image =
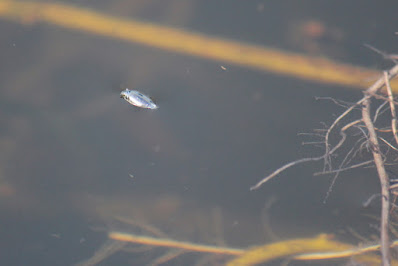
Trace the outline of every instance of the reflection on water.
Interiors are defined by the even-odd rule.
[[[118,241],[110,240],[108,240],[100,247],[98,249],[95,253],[91,258],[81,262],[77,263],[76,266],[83,266],[96,265],[103,261],[114,254],[114,253],[118,252],[123,249],[126,245],[126,243]]]
[[[351,237],[369,247],[372,241],[357,231],[360,227],[353,228],[349,227],[329,235],[324,234],[311,238],[299,238],[286,241],[275,233],[271,224],[270,209],[275,202],[275,198],[269,200],[263,210],[262,227],[255,231],[258,237],[264,235],[260,241],[261,246],[252,249],[245,247],[235,248],[228,244],[235,235],[253,240],[253,229],[258,226],[256,219],[241,216],[236,220],[230,220],[232,215],[217,207],[208,210],[195,204],[171,195],[164,195],[155,197],[142,196],[138,197],[111,197],[107,198],[90,196],[84,200],[77,199],[80,204],[84,213],[98,222],[102,221],[105,227],[93,226],[93,230],[105,232],[108,238],[96,248],[91,257],[80,262],[76,265],[116,264],[115,259],[123,261],[123,258],[144,265],[160,265],[166,263],[182,265],[192,264],[199,265],[223,265],[227,262],[234,265],[233,259],[237,257],[242,260],[257,261],[267,261],[290,254],[295,256],[300,248],[304,254],[313,253],[317,247],[320,252],[308,257],[314,257],[318,260],[323,257],[330,260],[331,251],[336,251],[336,258],[350,257],[358,252],[357,248],[351,244],[340,242],[336,239],[337,234],[341,240]],[[379,257],[375,255],[360,257],[357,261],[380,263]],[[377,222],[377,218],[367,214],[362,217],[368,216],[368,224]],[[266,247],[263,243],[268,243],[272,240],[275,244]],[[379,248],[373,245],[373,251]],[[326,262],[320,261],[322,266]],[[258,259],[248,259],[254,257]]]
[[[142,236],[153,237],[160,239],[172,239],[216,246],[226,246],[226,239],[224,234],[239,231],[242,226],[253,226],[254,222],[248,219],[236,221],[227,220],[228,216],[224,214],[220,208],[216,207],[207,210],[193,202],[188,202],[173,195],[164,195],[155,197],[115,197],[105,198],[92,196],[85,200],[85,204],[80,204],[85,214],[94,217],[97,222],[102,221],[105,227],[101,229],[106,233],[115,231],[137,234]],[[149,246],[142,246],[138,243],[128,245],[124,242],[109,239],[95,251],[94,255],[89,259],[81,262],[81,265],[93,265],[103,260],[112,261],[109,257],[118,252],[133,252],[132,257],[139,260],[146,260],[144,264],[156,265],[176,259],[183,255],[182,261],[193,263],[199,261],[213,264],[224,261],[230,256],[222,255],[209,255],[205,253],[192,253],[188,254],[182,249],[174,249],[172,244],[167,244],[162,248],[155,248],[153,244]],[[151,240],[147,240],[143,242],[150,244]],[[80,198],[78,202],[83,202]],[[145,256],[141,258],[144,252]]]

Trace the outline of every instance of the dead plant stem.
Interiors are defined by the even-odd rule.
[[[362,115],[363,120],[368,130],[369,136],[369,143],[373,155],[374,161],[378,174],[381,186],[382,203],[381,212],[381,223],[380,227],[381,233],[381,245],[382,265],[386,266],[390,264],[389,239],[388,231],[389,227],[389,207],[390,209],[389,200],[390,196],[389,191],[389,182],[388,175],[385,169],[382,155],[378,141],[378,137],[371,118],[370,112],[370,108],[371,98],[367,97],[367,92],[365,92],[365,96],[366,100],[363,102]]]
[[[397,120],[395,108],[394,100],[393,96],[392,91],[389,80],[388,73],[384,71],[384,73],[383,71],[386,86],[388,97],[388,101],[390,105],[391,115],[392,119],[391,120],[392,133],[393,131],[394,138],[397,144],[398,144],[397,125]]]

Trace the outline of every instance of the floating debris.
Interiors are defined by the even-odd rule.
[[[134,90],[130,90],[127,88],[120,93],[120,97],[124,99],[131,104],[138,107],[142,108],[153,109],[157,109],[158,107],[153,101],[151,98],[145,95],[138,91]]]

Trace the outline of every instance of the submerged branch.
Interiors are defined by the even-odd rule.
[[[382,259],[383,265],[390,265],[389,237],[388,233],[389,223],[389,209],[390,207],[389,202],[390,198],[389,187],[389,180],[388,175],[385,169],[382,155],[378,141],[377,134],[370,116],[370,98],[363,103],[362,117],[369,133],[369,143],[370,143],[374,161],[378,174],[381,186],[382,203],[381,214],[381,249]]]
[[[334,182],[338,174],[343,171],[357,167],[363,166],[373,162],[376,167],[381,186],[381,200],[382,204],[381,209],[380,233],[381,243],[381,253],[382,265],[390,265],[390,247],[389,234],[390,187],[389,178],[385,168],[385,162],[387,158],[388,152],[384,153],[381,149],[378,139],[380,139],[384,142],[391,148],[395,150],[395,147],[378,135],[378,133],[392,131],[395,141],[398,145],[398,140],[397,119],[395,109],[395,103],[390,84],[390,80],[398,74],[398,63],[387,72],[384,72],[382,76],[371,86],[364,92],[364,97],[345,110],[341,115],[337,117],[326,131],[324,138],[324,144],[325,150],[324,155],[317,157],[300,159],[289,163],[279,168],[250,188],[250,190],[258,189],[262,185],[285,170],[298,164],[313,161],[324,160],[324,169],[322,173],[335,173]],[[360,146],[359,150],[365,145],[373,156],[373,160],[342,168],[348,162],[356,155],[356,151],[351,155],[355,146],[351,149],[342,161],[338,169],[333,169],[332,164],[332,155],[336,155],[335,153],[344,143],[347,137],[346,130],[354,126],[357,127],[362,133],[366,139]],[[339,131],[341,137],[338,143],[332,148],[330,140],[332,131],[337,130],[340,122],[352,111],[359,106],[362,111],[361,119],[356,120],[349,122],[341,127]],[[384,130],[377,129],[374,125],[383,108],[387,103],[389,103],[389,108],[391,111],[391,128]],[[384,102],[376,111],[373,120],[370,111],[370,107],[372,98],[380,99],[380,91],[385,86],[388,98],[382,97]],[[364,123],[365,128],[362,127]]]

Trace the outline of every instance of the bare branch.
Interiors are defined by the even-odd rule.
[[[271,179],[283,171],[291,167],[301,163],[313,161],[324,160],[325,169],[327,167],[329,171],[332,170],[331,164],[330,157],[336,150],[340,148],[346,139],[346,134],[344,131],[350,127],[360,122],[362,120],[357,120],[350,123],[344,126],[340,131],[341,138],[339,142],[332,148],[330,146],[329,139],[332,131],[340,121],[356,107],[359,106],[370,99],[374,95],[385,85],[385,80],[384,76],[377,80],[374,84],[367,89],[366,93],[363,98],[358,101],[346,110],[339,116],[335,119],[331,126],[326,130],[325,141],[325,154],[319,157],[307,158],[300,159],[289,163],[279,168],[272,173],[261,180],[255,185],[250,188],[250,190],[254,190],[259,188],[263,184]],[[390,79],[398,74],[398,65],[396,65],[388,72],[388,79]],[[372,123],[371,119],[369,123]]]
[[[395,103],[389,83],[389,81],[398,74],[398,63],[387,72],[370,86],[364,93],[363,98],[347,108],[344,112],[337,117],[330,126],[325,129],[313,131],[324,135],[324,154],[318,157],[306,158],[300,159],[286,164],[265,177],[249,189],[252,190],[257,189],[263,184],[287,169],[298,164],[313,161],[324,160],[324,168],[323,173],[336,173],[328,193],[330,192],[336,179],[340,172],[358,167],[367,165],[373,162],[376,168],[379,178],[381,186],[381,214],[380,225],[382,263],[385,266],[390,265],[389,234],[388,236],[389,223],[390,195],[389,178],[385,168],[388,153],[392,149],[397,149],[383,138],[380,137],[376,134],[390,131],[390,129],[379,129],[375,128],[374,123],[384,110],[383,104],[376,111],[373,122],[370,111],[370,104],[372,98],[382,99],[390,104],[390,109],[392,112],[392,119],[391,130],[398,145],[397,124],[397,119],[395,113]],[[332,169],[332,158],[336,157],[336,152],[345,142],[347,138],[346,132],[350,127],[355,127],[359,129],[363,136],[354,145],[342,160],[338,169]],[[362,111],[362,118],[348,123],[339,128],[338,124],[342,122],[344,118],[358,106]],[[364,149],[373,154],[373,160],[349,166],[350,162]],[[332,132],[338,131],[340,135],[339,141],[333,145],[330,141]],[[383,153],[378,141],[379,137],[388,146],[387,151]],[[389,97],[387,98],[379,94],[385,85]],[[361,122],[365,124],[364,129],[361,125]],[[341,105],[341,102],[335,102]],[[358,144],[360,148],[356,148]],[[379,50],[370,48],[373,50]]]
[[[363,104],[362,113],[362,117],[365,124],[368,130],[369,134],[369,141],[373,155],[374,163],[375,163],[381,185],[382,203],[381,226],[381,247],[382,261],[383,265],[390,265],[389,234],[388,236],[389,220],[389,201],[390,197],[389,188],[389,182],[388,175],[385,169],[376,131],[374,128],[370,115],[370,99],[368,96],[367,99]],[[365,93],[365,99],[368,94],[368,90]]]

